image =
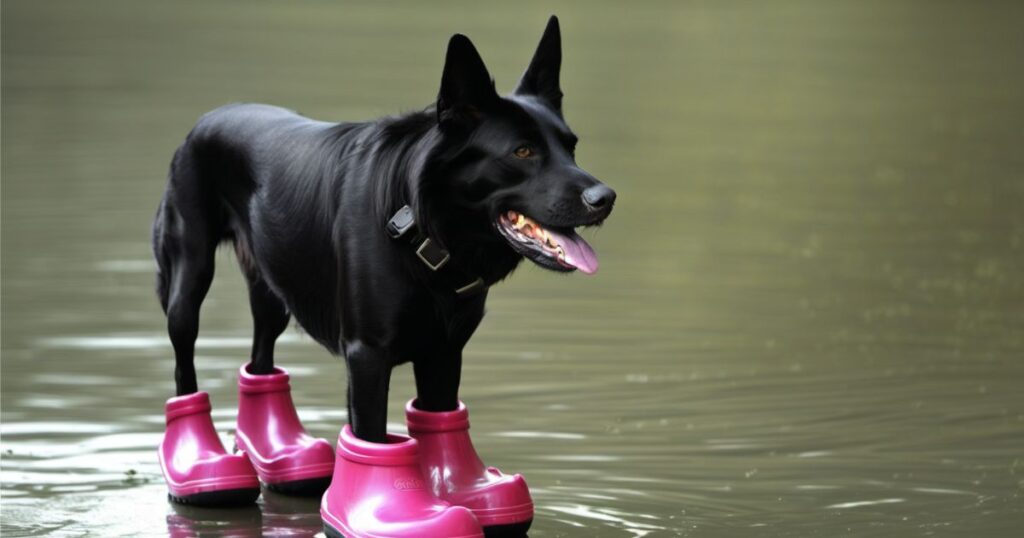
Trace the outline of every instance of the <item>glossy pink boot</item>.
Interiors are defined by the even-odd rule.
[[[505,475],[493,467],[485,467],[475,451],[468,432],[469,428],[468,410],[461,401],[457,410],[446,412],[427,412],[415,408],[415,399],[405,405],[408,427],[411,436],[419,442],[421,455],[420,463],[424,476],[428,477],[429,486],[438,497],[454,505],[463,506],[471,510],[488,535],[524,535],[533,521],[534,508],[527,484],[521,475]]]
[[[210,414],[211,406],[206,391],[170,398],[165,405],[166,425],[165,433],[158,452],[161,468],[168,486],[170,499],[178,503],[208,506],[235,505],[253,503],[260,494],[259,482],[252,466],[244,455],[233,455],[226,452],[217,434]]]
[[[236,445],[250,460],[262,482],[270,489],[281,493],[303,495],[320,495],[330,483],[334,462],[334,455],[331,445],[325,440],[310,436],[301,423],[291,399],[288,372],[277,367],[272,374],[256,375],[247,372],[247,366],[243,365],[239,371],[239,404],[236,433]]]
[[[465,508],[452,506],[433,495],[427,487],[419,466],[417,441],[404,436],[388,435],[386,443],[372,443],[356,438],[349,425],[345,425],[339,437],[333,479],[321,502],[321,511],[325,534],[332,538],[410,538],[414,537],[483,538],[481,528],[471,512]]]

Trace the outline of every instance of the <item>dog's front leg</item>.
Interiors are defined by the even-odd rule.
[[[414,372],[417,391],[416,407],[422,410],[434,412],[453,411],[458,407],[458,392],[460,383],[462,362],[462,350],[442,349],[429,356],[418,357],[414,362]]]
[[[436,412],[453,411],[459,407],[458,391],[460,386],[463,349],[483,318],[486,292],[458,304],[458,308],[451,311],[445,316],[434,320],[432,325],[424,325],[433,328],[422,334],[417,346],[418,352],[413,360],[417,394],[416,407],[424,411]]]
[[[321,512],[327,536],[368,537],[447,537],[484,538],[480,524],[471,510],[442,501],[431,487],[421,465],[424,453],[418,442],[400,434],[385,435],[388,382],[396,348],[371,346],[365,341],[347,343],[345,350],[349,373],[350,424],[345,426],[339,436],[332,481],[321,501]]]
[[[367,345],[357,339],[345,345],[345,356],[348,374],[348,406],[349,422],[356,437],[370,442],[383,443],[386,439],[387,403],[392,363],[386,349]]]
[[[421,452],[420,465],[431,489],[442,499],[452,504],[466,507],[473,511],[478,521],[487,530],[490,526],[495,532],[507,527],[512,535],[523,535],[533,519],[533,506],[528,487],[521,476],[504,474],[494,467],[487,467],[477,454],[469,433],[469,412],[458,396],[463,345],[475,323],[461,325],[463,332],[448,333],[461,337],[429,349],[424,346],[424,353],[413,360],[417,389],[417,398],[406,405],[406,417],[410,436],[417,440]],[[466,318],[469,322],[479,318]]]

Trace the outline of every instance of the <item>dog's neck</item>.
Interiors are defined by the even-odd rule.
[[[434,112],[428,110],[382,121],[378,126],[377,149],[378,167],[386,176],[371,178],[376,194],[376,217],[382,230],[391,217],[404,205],[411,205],[421,232],[444,247],[451,255],[449,262],[463,273],[480,276],[488,287],[506,277],[516,268],[522,258],[508,247],[493,231],[493,225],[486,216],[459,206],[444,196],[431,190],[431,186],[442,183],[444,171],[436,169],[436,165],[430,161],[442,139],[442,135],[436,124]]]
[[[522,257],[510,249],[492,230],[493,224],[485,217],[440,204],[427,209],[428,213],[427,218],[433,218],[435,234],[451,255],[451,262],[465,272],[480,276],[488,286],[503,280],[516,268]]]
[[[432,169],[428,164],[417,178],[411,178],[416,187],[413,207],[417,214],[417,221],[430,236],[438,240],[451,254],[451,262],[465,272],[480,276],[488,286],[505,279],[516,267],[523,258],[511,249],[495,232],[493,223],[485,212],[464,207],[446,193],[431,190],[430,185],[445,184],[438,175],[443,175],[445,171]]]

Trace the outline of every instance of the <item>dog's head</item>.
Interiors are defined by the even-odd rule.
[[[600,224],[610,214],[617,194],[577,165],[574,155],[577,138],[563,118],[559,76],[561,60],[561,37],[557,18],[552,15],[533,58],[512,94],[499,97],[484,63],[470,40],[461,34],[453,36],[449,43],[436,110],[441,138],[433,167],[437,172],[432,189],[446,198],[450,211],[472,214],[471,221],[511,250],[510,254],[526,257],[542,267],[556,271],[593,273],[599,265],[593,249],[575,232],[575,228]]]

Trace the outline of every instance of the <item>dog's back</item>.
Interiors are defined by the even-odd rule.
[[[286,109],[261,104],[238,104],[221,107],[202,116],[173,157],[166,191],[154,224],[153,244],[158,266],[158,294],[166,311],[171,302],[175,282],[185,278],[199,278],[201,286],[213,274],[213,252],[219,243],[232,241],[250,285],[264,285],[280,297],[310,335],[333,350],[337,350],[338,316],[334,303],[309,298],[336,295],[337,262],[331,230],[337,217],[343,179],[358,176],[342,168],[357,168],[356,159],[341,158],[359,144],[360,130],[366,130],[367,124],[334,124],[310,120]],[[353,196],[364,190],[352,185]]]

